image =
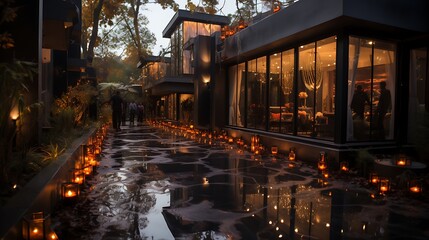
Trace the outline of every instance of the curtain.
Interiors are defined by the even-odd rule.
[[[236,65],[229,68],[229,125],[231,125],[235,126],[237,123],[237,118],[236,120],[237,114],[237,87],[237,67]]]
[[[237,115],[237,126],[244,126],[244,117],[242,114],[240,107],[240,103],[241,97],[242,97],[240,93],[242,86],[242,80],[244,68],[242,70],[240,67],[245,64],[240,64],[239,66],[238,64],[237,75],[237,80],[236,91],[237,99],[236,103]]]
[[[349,76],[348,83],[348,97],[347,120],[348,118],[347,125],[347,140],[349,141],[353,140],[354,136],[353,122],[352,113],[351,107],[350,107],[354,92],[355,86],[355,82],[358,69],[359,56],[360,52],[360,42],[361,40],[357,38],[350,38],[350,45],[354,46],[354,51],[353,58],[350,58],[351,54],[351,51],[349,51],[349,67],[348,78]]]

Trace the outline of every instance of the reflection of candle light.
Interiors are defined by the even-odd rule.
[[[414,186],[410,188],[410,191],[415,193],[419,193],[421,190],[418,186]]]
[[[50,236],[51,239],[58,239],[56,234],[55,233],[51,233]]]

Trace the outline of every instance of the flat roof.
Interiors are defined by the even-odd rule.
[[[170,38],[172,34],[179,24],[183,22],[184,21],[190,21],[203,23],[207,23],[220,25],[222,26],[227,25],[230,23],[230,19],[226,16],[218,15],[213,15],[205,13],[196,12],[192,12],[187,10],[181,10],[179,9],[170,21],[166,27],[163,31],[163,37],[166,38]]]
[[[293,46],[325,36],[338,34],[340,32],[346,31],[351,33],[357,32],[399,41],[415,38],[429,33],[429,0],[423,0],[338,0],[301,0],[244,29],[225,40],[222,56],[225,63],[239,61],[271,51],[288,46]]]

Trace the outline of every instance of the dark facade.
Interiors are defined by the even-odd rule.
[[[427,119],[429,95],[428,77],[429,19],[428,14],[429,2],[421,0],[370,1],[334,0],[321,1],[311,0],[300,0],[272,14],[264,14],[247,27],[221,41],[218,33],[202,36],[198,32],[191,38],[186,38],[186,31],[179,31],[182,20],[193,15],[185,11],[179,11],[164,31],[164,36],[172,39],[172,68],[179,68],[173,74],[190,77],[193,87],[194,108],[193,121],[199,127],[214,129],[226,129],[233,137],[243,137],[249,141],[252,135],[259,135],[264,144],[278,146],[283,152],[295,147],[300,159],[317,159],[320,151],[326,151],[332,161],[338,162],[342,158],[347,158],[361,149],[399,151],[408,151],[409,147],[421,142],[422,137],[416,137]],[[182,46],[189,54],[191,70],[187,71],[186,55],[173,45]],[[179,84],[172,84],[169,88],[172,93],[178,93]],[[178,120],[180,114],[166,115],[168,119]],[[422,151],[417,150],[416,155],[422,157]],[[197,19],[205,18],[199,12]]]
[[[362,1],[336,0],[322,1],[302,0],[267,17],[226,39],[222,53],[222,63],[228,71],[225,78],[228,99],[226,99],[228,111],[225,121],[230,133],[236,136],[260,135],[264,143],[278,146],[285,151],[292,147],[296,148],[299,156],[308,159],[317,159],[318,151],[327,151],[336,162],[347,153],[361,148],[394,150],[403,148],[413,141],[410,134],[416,112],[426,108],[427,114],[427,62],[429,21],[425,12],[429,10],[427,1]],[[352,108],[353,96],[358,85],[362,86],[368,98],[360,108],[364,112],[360,118],[355,106]],[[386,98],[380,82],[386,83],[389,94]],[[410,94],[419,95],[412,99]],[[222,79],[222,73],[216,76]]]
[[[149,57],[140,61],[139,67],[143,68],[142,72],[143,78],[143,88],[153,96],[157,98],[154,103],[155,115],[161,117],[188,124],[192,123],[201,128],[209,128],[211,115],[210,101],[211,95],[211,87],[214,77],[214,59],[215,55],[214,48],[213,34],[220,32],[221,27],[229,23],[229,19],[225,16],[211,15],[183,10],[179,10],[171,20],[163,32],[163,36],[171,39],[171,53],[169,57]]]
[[[85,69],[85,62],[80,59],[81,5],[81,0],[70,0],[66,1],[56,0],[33,1],[21,0],[17,0],[12,7],[17,8],[15,21],[4,23],[1,27],[3,31],[10,33],[15,43],[13,48],[2,50],[0,58],[0,62],[11,62],[14,60],[31,62],[35,64],[37,69],[37,73],[32,82],[29,93],[25,95],[26,106],[35,103],[43,103],[38,111],[34,111],[28,120],[20,119],[27,124],[23,125],[21,130],[26,139],[37,142],[40,137],[43,128],[50,127],[49,120],[51,105],[55,98],[59,97],[66,91],[68,86],[74,86],[81,77],[81,69]],[[22,139],[17,139],[19,144]]]

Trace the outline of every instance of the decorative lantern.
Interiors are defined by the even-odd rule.
[[[421,193],[423,189],[422,188],[422,181],[418,180],[411,180],[408,185],[409,190],[411,194],[419,194]]]
[[[321,171],[325,170],[326,168],[327,170],[327,164],[326,159],[327,157],[325,152],[320,152],[320,155],[318,163],[318,169]]]
[[[231,136],[229,139],[228,137],[228,142],[231,143],[235,142],[234,141],[234,140]]]
[[[57,235],[50,229],[50,220],[49,215],[45,216],[44,216],[43,212],[37,212],[30,215],[32,216],[27,216],[23,218],[22,227],[22,235],[23,239],[28,240],[35,240],[54,239],[58,239]]]
[[[67,200],[75,200],[80,194],[79,185],[78,183],[70,182],[65,182],[67,183],[62,183],[61,188],[61,193],[62,199]]]
[[[86,165],[83,169],[84,175],[88,176],[89,175],[93,172],[93,166],[91,165]]]
[[[272,146],[271,149],[272,156],[273,154],[274,156],[278,154],[278,147],[277,146]]]
[[[83,184],[85,179],[85,175],[83,170],[81,169],[75,169],[73,172],[73,180],[71,180],[75,183],[79,184]]]
[[[378,175],[376,174],[378,173],[371,173],[370,176],[369,180],[371,184],[378,185],[379,181],[380,180]]]
[[[379,189],[380,193],[384,193],[389,191],[390,189],[390,183],[389,179],[385,178],[381,178],[379,181]]]
[[[410,158],[406,156],[401,154],[401,155],[398,156],[395,160],[395,165],[398,166],[410,166],[411,164],[411,160]]]
[[[290,148],[289,154],[288,157],[289,161],[295,161],[296,157],[295,148]]]
[[[349,170],[349,163],[347,161],[344,161],[340,162],[340,170],[343,172],[348,172]]]

